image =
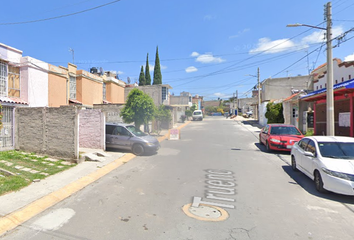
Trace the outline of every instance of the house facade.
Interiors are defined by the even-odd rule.
[[[334,99],[334,123],[335,135],[342,136],[349,136],[354,137],[354,125],[353,127],[354,117],[354,61],[347,62],[343,62],[339,59],[333,59],[333,79],[334,87],[333,85]],[[326,96],[327,80],[327,68],[326,63],[315,69],[314,86],[314,91],[302,97],[301,100],[307,102],[312,102],[314,106],[314,116],[313,114],[314,132],[315,135],[326,135],[326,126],[327,122],[326,118],[327,106]]]
[[[262,126],[267,124],[267,119],[265,116],[267,104],[270,102],[282,103],[285,100],[289,100],[288,98],[292,96],[293,94],[303,92],[301,93],[306,93],[311,88],[312,80],[311,75],[302,76],[279,78],[269,78],[264,80],[260,83],[261,85],[260,93],[261,103],[259,109],[259,122]],[[302,126],[301,118],[300,120],[299,115],[299,104],[297,103],[287,108],[286,112],[283,112],[284,116],[291,114],[292,117],[286,118],[288,124],[295,123],[296,126]],[[293,111],[297,112],[293,115]]]

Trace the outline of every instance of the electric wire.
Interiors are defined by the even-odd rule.
[[[76,15],[90,11],[107,6],[115,3],[120,1],[122,0],[114,0],[116,1],[108,2],[108,3],[97,6],[80,11],[72,13],[62,15],[53,17],[46,18],[34,20],[18,22],[12,22],[4,23],[0,23],[0,25],[12,25],[27,24],[31,23],[47,21],[57,19],[71,16]]]

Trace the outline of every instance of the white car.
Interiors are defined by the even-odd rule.
[[[195,110],[192,115],[193,122],[194,121],[198,120],[202,121],[203,119],[203,114],[201,110]]]
[[[299,170],[309,177],[314,180],[317,191],[322,192],[329,191],[341,194],[354,196],[354,138],[349,137],[331,136],[313,136],[309,137],[305,137],[295,144],[294,145],[291,151],[291,164],[294,171]]]

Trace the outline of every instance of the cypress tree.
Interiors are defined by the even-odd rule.
[[[141,69],[139,77],[139,86],[144,86],[146,84],[145,79],[144,70],[142,65],[141,68]]]
[[[145,72],[145,84],[147,85],[151,85],[151,78],[150,74],[148,58],[148,53],[147,55],[146,63]]]
[[[160,67],[160,63],[158,51],[158,47],[157,45],[156,52],[155,63],[154,70],[153,85],[160,84],[162,84],[162,76]]]

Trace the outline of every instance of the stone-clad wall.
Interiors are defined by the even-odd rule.
[[[123,109],[124,105],[120,104],[94,104],[94,109],[100,109],[105,115],[107,124],[108,123],[122,123],[123,121],[122,117],[120,115],[121,110]]]
[[[39,107],[33,108],[16,108],[15,117],[15,149],[29,152],[33,152],[46,155],[59,157],[67,159],[78,159],[78,109],[74,106],[63,106],[58,108],[46,108]]]
[[[79,146],[82,148],[105,149],[105,119],[103,114],[100,109],[83,109],[79,111]]]

